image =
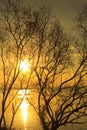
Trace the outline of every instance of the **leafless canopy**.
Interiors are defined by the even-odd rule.
[[[0,125],[1,127],[4,120],[4,125],[6,125],[5,114],[6,108],[13,104],[11,103],[15,97],[15,94],[7,105],[6,103],[11,91],[15,88],[18,92],[17,88],[22,88],[26,86],[26,89],[31,89],[31,92],[36,95],[35,99],[27,99],[37,113],[40,119],[42,126],[44,130],[56,130],[60,127],[67,124],[72,123],[76,123],[78,124],[85,123],[85,120],[80,120],[87,115],[87,86],[86,82],[87,76],[87,49],[86,45],[87,39],[85,29],[87,30],[86,19],[84,22],[84,18],[87,19],[86,11],[78,17],[78,21],[77,22],[79,26],[85,34],[81,37],[76,44],[77,45],[71,43],[75,42],[64,32],[62,26],[61,28],[60,22],[51,17],[51,13],[48,7],[44,4],[38,8],[28,8],[21,3],[16,0],[5,0],[1,10],[2,15],[0,31],[0,58],[2,74],[3,78],[2,83],[3,92],[2,105],[2,113],[0,119]],[[21,74],[20,66],[20,62],[26,57],[31,63],[31,71],[25,75]],[[21,101],[18,106],[12,106],[13,114],[10,129],[12,125],[14,117],[21,103]],[[73,61],[73,57],[76,57]],[[81,42],[80,47],[78,46]],[[74,49],[74,54],[73,52]]]

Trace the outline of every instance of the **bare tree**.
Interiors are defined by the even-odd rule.
[[[18,106],[14,106],[12,102],[16,95],[12,95],[12,98],[7,105],[7,101],[12,90],[14,89],[18,90],[17,88],[21,88],[32,89],[31,91],[33,94],[37,93],[36,96],[37,98],[31,100],[27,98],[29,102],[37,113],[40,119],[42,126],[44,130],[56,130],[60,127],[71,123],[78,124],[85,123],[85,121],[80,118],[87,116],[87,86],[86,82],[87,74],[87,70],[86,66],[87,62],[86,49],[82,41],[81,48],[77,46],[72,47],[72,41],[68,35],[64,32],[61,26],[59,21],[55,21],[50,12],[49,8],[43,4],[40,8],[36,9],[27,9],[26,6],[22,6],[21,2],[17,2],[17,0],[6,0],[2,6],[1,11],[4,17],[3,22],[1,20],[0,35],[0,50],[2,75],[3,79],[1,83],[3,92],[2,103],[2,111],[0,119],[0,127],[2,126],[3,120],[6,126],[5,112],[7,107],[9,107],[12,103],[12,107],[13,113],[10,128],[11,129],[14,117],[19,107],[21,102],[20,102]],[[30,62],[31,60],[31,74],[30,72],[25,75],[21,74],[20,66],[21,60],[27,57]],[[76,59],[72,60],[75,54]],[[77,64],[74,62],[77,61]],[[74,54],[73,52],[74,49]]]
[[[56,130],[62,126],[73,123],[73,124],[77,124],[86,123],[86,121],[81,119],[87,116],[87,86],[86,82],[87,74],[87,67],[86,69],[87,64],[86,47],[85,49],[86,42],[84,45],[82,41],[79,40],[78,45],[76,44],[75,46],[71,43],[73,42],[64,32],[62,28],[59,23],[60,22],[52,22],[49,17],[50,15],[49,11],[44,8],[41,8],[40,13],[38,34],[37,35],[36,42],[38,46],[37,45],[37,50],[35,54],[35,62],[34,60],[36,66],[34,67],[36,83],[35,85],[36,91],[38,94],[36,102],[37,102],[37,106],[33,104],[34,103],[29,101],[29,102],[34,108],[38,115],[39,115],[42,126],[44,130]],[[81,47],[80,49],[79,47],[80,42],[82,42]],[[73,60],[71,59],[76,58]],[[82,50],[83,47],[83,52]]]
[[[5,114],[8,107],[12,105],[12,118],[10,126],[9,126],[11,130],[11,128],[13,123],[14,117],[23,99],[22,99],[18,105],[16,103],[14,107],[14,105],[13,102],[20,88],[21,89],[25,87],[26,89],[26,81],[28,87],[29,81],[30,80],[25,77],[30,77],[30,75],[28,76],[23,75],[20,68],[20,64],[22,60],[26,58],[30,61],[31,57],[27,55],[29,54],[29,52],[27,53],[28,48],[27,43],[29,43],[30,40],[34,32],[35,28],[36,18],[32,15],[31,10],[32,9],[28,9],[23,6],[22,5],[21,1],[19,2],[15,1],[17,0],[10,1],[12,0],[4,0],[6,1],[2,1],[1,10],[0,8],[1,13],[1,17],[0,22],[1,23],[0,30],[0,67],[1,67],[0,71],[2,79],[0,83],[1,83],[1,85],[0,87],[2,91],[2,101],[1,105],[0,124],[0,128],[4,124],[5,127],[7,127],[6,115]],[[11,91],[15,90],[16,92],[14,93]],[[9,95],[11,95],[12,92],[12,96]],[[10,96],[10,100],[9,99]]]

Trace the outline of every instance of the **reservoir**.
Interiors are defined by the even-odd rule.
[[[12,112],[13,108],[19,105],[20,102],[20,105],[15,115],[14,121],[13,124],[13,128],[16,128],[16,130],[43,130],[38,116],[33,107],[31,107],[33,106],[29,104],[29,100],[27,99],[31,99],[33,100],[36,102],[35,99],[36,98],[34,97],[38,97],[33,93],[34,94],[29,94],[31,93],[30,90],[19,90],[16,96],[13,101],[12,101],[10,105],[6,110],[5,117],[6,115],[6,122],[9,127],[9,123],[10,124],[12,117]],[[68,130],[66,129],[75,130],[86,130],[87,126],[87,125],[76,125],[70,124],[72,125],[68,125],[60,128],[57,130]],[[12,96],[13,96],[13,93],[15,93],[15,90],[12,90],[12,92],[9,96],[8,102],[10,101]],[[2,97],[2,93],[0,91],[0,97]],[[3,98],[0,98],[0,104],[2,99]],[[1,106],[0,108],[0,113],[1,111]],[[34,98],[34,99],[32,99],[33,98]]]

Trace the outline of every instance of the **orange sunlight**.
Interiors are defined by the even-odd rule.
[[[20,71],[21,69],[24,73],[27,72],[30,67],[30,63],[29,63],[28,59],[23,59],[25,60],[21,61],[20,66]]]
[[[29,97],[30,90],[25,89],[21,90],[23,89],[19,90],[18,95],[19,100],[21,97],[23,100],[20,106],[20,108],[21,110],[24,123],[25,125],[28,117],[26,116],[28,116],[28,112],[29,104],[27,100],[27,97]]]
[[[24,99],[28,97],[29,97],[30,90],[28,89],[21,89],[20,91],[19,89],[18,96],[20,98],[24,98]]]
[[[27,118],[28,113],[28,109],[29,105],[26,100],[23,100],[23,101],[20,106],[21,112],[22,110],[22,115],[24,123],[25,124],[27,120],[28,116]]]

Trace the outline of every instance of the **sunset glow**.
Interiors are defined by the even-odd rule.
[[[20,70],[24,71],[22,72],[27,72],[30,67],[30,64],[28,60],[27,59],[23,59],[25,60],[21,61],[20,66]]]

